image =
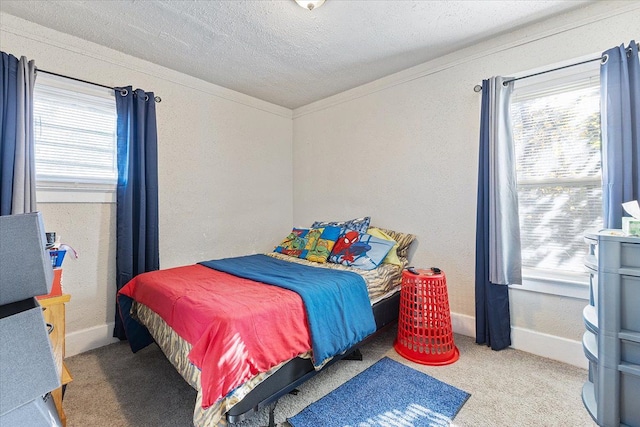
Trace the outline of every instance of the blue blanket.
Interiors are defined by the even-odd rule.
[[[277,286],[294,291],[300,295],[305,305],[312,344],[314,366],[319,367],[329,358],[342,353],[377,330],[365,282],[361,276],[351,272],[313,267],[285,261],[264,255],[250,255],[241,257],[207,261],[198,264],[240,277]]]

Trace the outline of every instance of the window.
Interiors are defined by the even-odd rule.
[[[40,72],[37,77],[34,92],[34,126],[36,177],[38,193],[38,201],[65,201],[65,196],[59,192],[73,192],[72,201],[94,201],[92,200],[78,200],[78,193],[114,193],[117,181],[116,130],[116,114],[115,99],[112,91],[89,84],[79,83],[67,79],[55,78]],[[100,196],[96,201],[111,201],[112,195],[105,198]]]
[[[602,227],[602,193],[601,182],[599,66],[590,63],[587,70],[571,70],[572,74],[543,79],[525,84],[516,83],[512,99],[511,108],[516,155],[523,270],[524,281],[534,281],[587,283],[583,259],[587,249],[583,239],[585,229]]]

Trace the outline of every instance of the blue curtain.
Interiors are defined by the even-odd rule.
[[[36,208],[35,167],[33,128],[33,92],[36,75],[36,69],[34,61],[28,61],[24,56],[19,59],[12,55],[1,51],[2,61],[0,71],[0,177],[0,215],[20,214],[34,212]]]
[[[605,228],[621,228],[621,219],[624,213],[620,203],[640,199],[640,66],[638,53],[638,45],[632,40],[628,48],[623,45],[604,51],[601,69],[601,114],[602,148],[603,200],[603,213]]]
[[[496,77],[483,81],[482,96],[478,182],[476,237],[476,274],[475,283],[476,315],[476,343],[489,345],[495,351],[511,346],[510,331],[510,318],[508,284],[518,284],[522,283],[520,239],[514,147],[509,114],[509,105],[513,82],[503,86],[504,78]]]
[[[134,91],[131,86],[115,90],[117,113],[117,150],[118,172],[117,199],[117,216],[116,220],[117,234],[116,250],[117,286],[118,291],[137,274],[159,269],[158,215],[157,131],[154,94],[138,89]],[[114,336],[123,339],[128,339],[134,351],[147,345],[151,340],[148,330],[129,317],[130,299],[119,297],[116,309]]]

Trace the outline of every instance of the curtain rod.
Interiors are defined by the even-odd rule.
[[[524,76],[503,81],[503,85],[506,86],[508,83],[544,74],[572,67],[596,61],[600,61],[604,64],[608,58],[606,55],[600,57],[587,60],[576,63],[571,64],[564,66],[555,68]]]
[[[113,90],[117,90],[116,88],[109,86],[89,81],[69,76],[37,68],[36,67],[36,71],[72,80],[105,88]],[[158,96],[154,96],[154,100],[159,103],[162,99]]]
[[[548,73],[580,65],[596,61],[603,61],[605,57],[599,57],[564,66],[552,69],[546,70],[528,75],[503,81],[503,85],[506,86],[508,83]],[[476,85],[473,90],[478,93],[482,91],[482,85]]]
[[[508,83],[512,82],[544,74],[551,72],[560,70],[596,61],[601,61],[602,65],[606,63],[609,55],[605,54],[600,57],[591,59],[568,65],[551,69],[528,75],[516,78],[509,79],[504,81],[503,84],[505,87]],[[473,87],[475,92],[479,92],[483,89],[481,85],[477,85]],[[640,42],[635,44],[640,48]],[[631,48],[631,47],[627,48],[627,53]]]

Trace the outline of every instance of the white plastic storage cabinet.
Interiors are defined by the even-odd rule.
[[[604,427],[624,426],[640,427],[640,238],[623,236],[621,230],[604,230],[585,233],[585,240],[589,246],[589,253],[584,262],[590,274],[590,304],[585,307],[583,314],[586,330],[583,337],[583,348],[589,363],[589,372],[588,381],[583,385],[582,395],[583,403],[597,424]]]

